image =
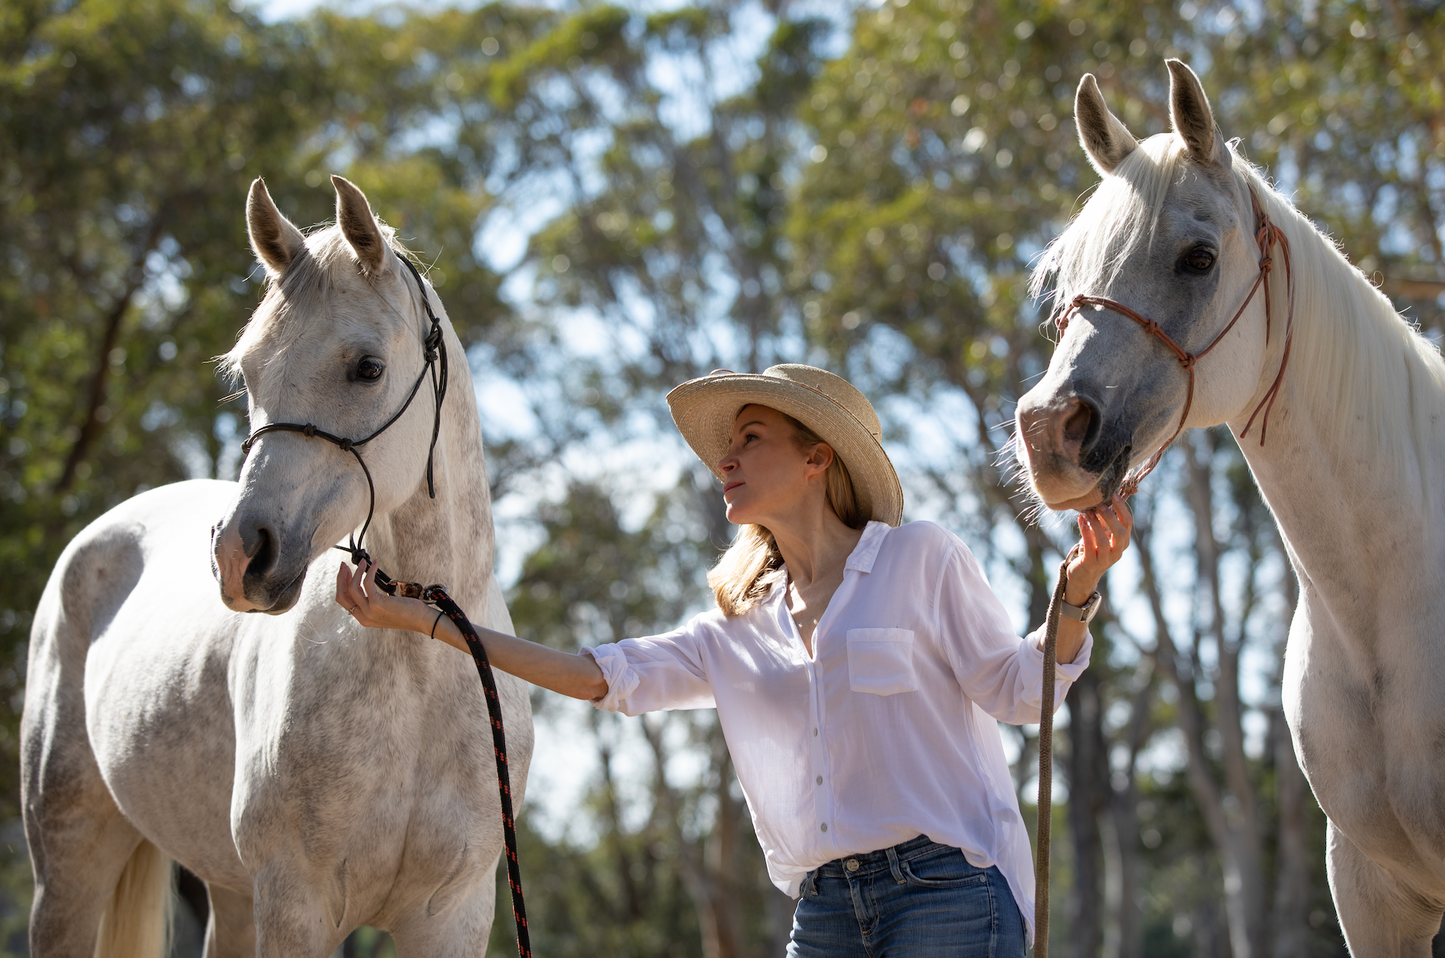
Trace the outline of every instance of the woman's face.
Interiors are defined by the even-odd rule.
[[[727,519],[734,524],[758,523],[776,532],[779,525],[785,526],[814,498],[826,503],[825,475],[833,457],[832,449],[823,443],[808,449],[798,447],[795,428],[785,415],[769,407],[750,403],[740,411],[734,421],[729,449],[717,466],[723,477],[723,490]]]

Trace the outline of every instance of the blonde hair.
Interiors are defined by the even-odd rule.
[[[773,535],[765,526],[744,523],[739,529],[732,543],[708,574],[707,580],[714,593],[718,607],[728,617],[748,612],[768,595],[781,575],[783,560]],[[851,475],[835,449],[833,459],[825,475],[825,492],[827,504],[845,525],[854,529],[862,528],[870,518],[861,514]],[[790,416],[784,416],[794,428],[794,441],[800,449],[808,449],[826,442],[809,427]]]

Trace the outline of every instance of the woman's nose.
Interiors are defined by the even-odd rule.
[[[735,454],[729,453],[720,460],[717,465],[718,471],[727,474],[737,466],[737,460]]]

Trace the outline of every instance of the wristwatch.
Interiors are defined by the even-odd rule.
[[[1082,606],[1075,606],[1061,599],[1060,608],[1060,614],[1068,618],[1078,621],[1087,625],[1095,616],[1102,602],[1102,594],[1096,590],[1085,602]]]

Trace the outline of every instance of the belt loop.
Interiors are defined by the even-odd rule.
[[[899,863],[896,846],[890,846],[885,850],[889,863],[891,872],[897,884],[904,884],[905,880],[900,868]]]
[[[817,896],[816,879],[819,870],[814,870],[807,873],[803,881],[802,888],[802,897]]]

